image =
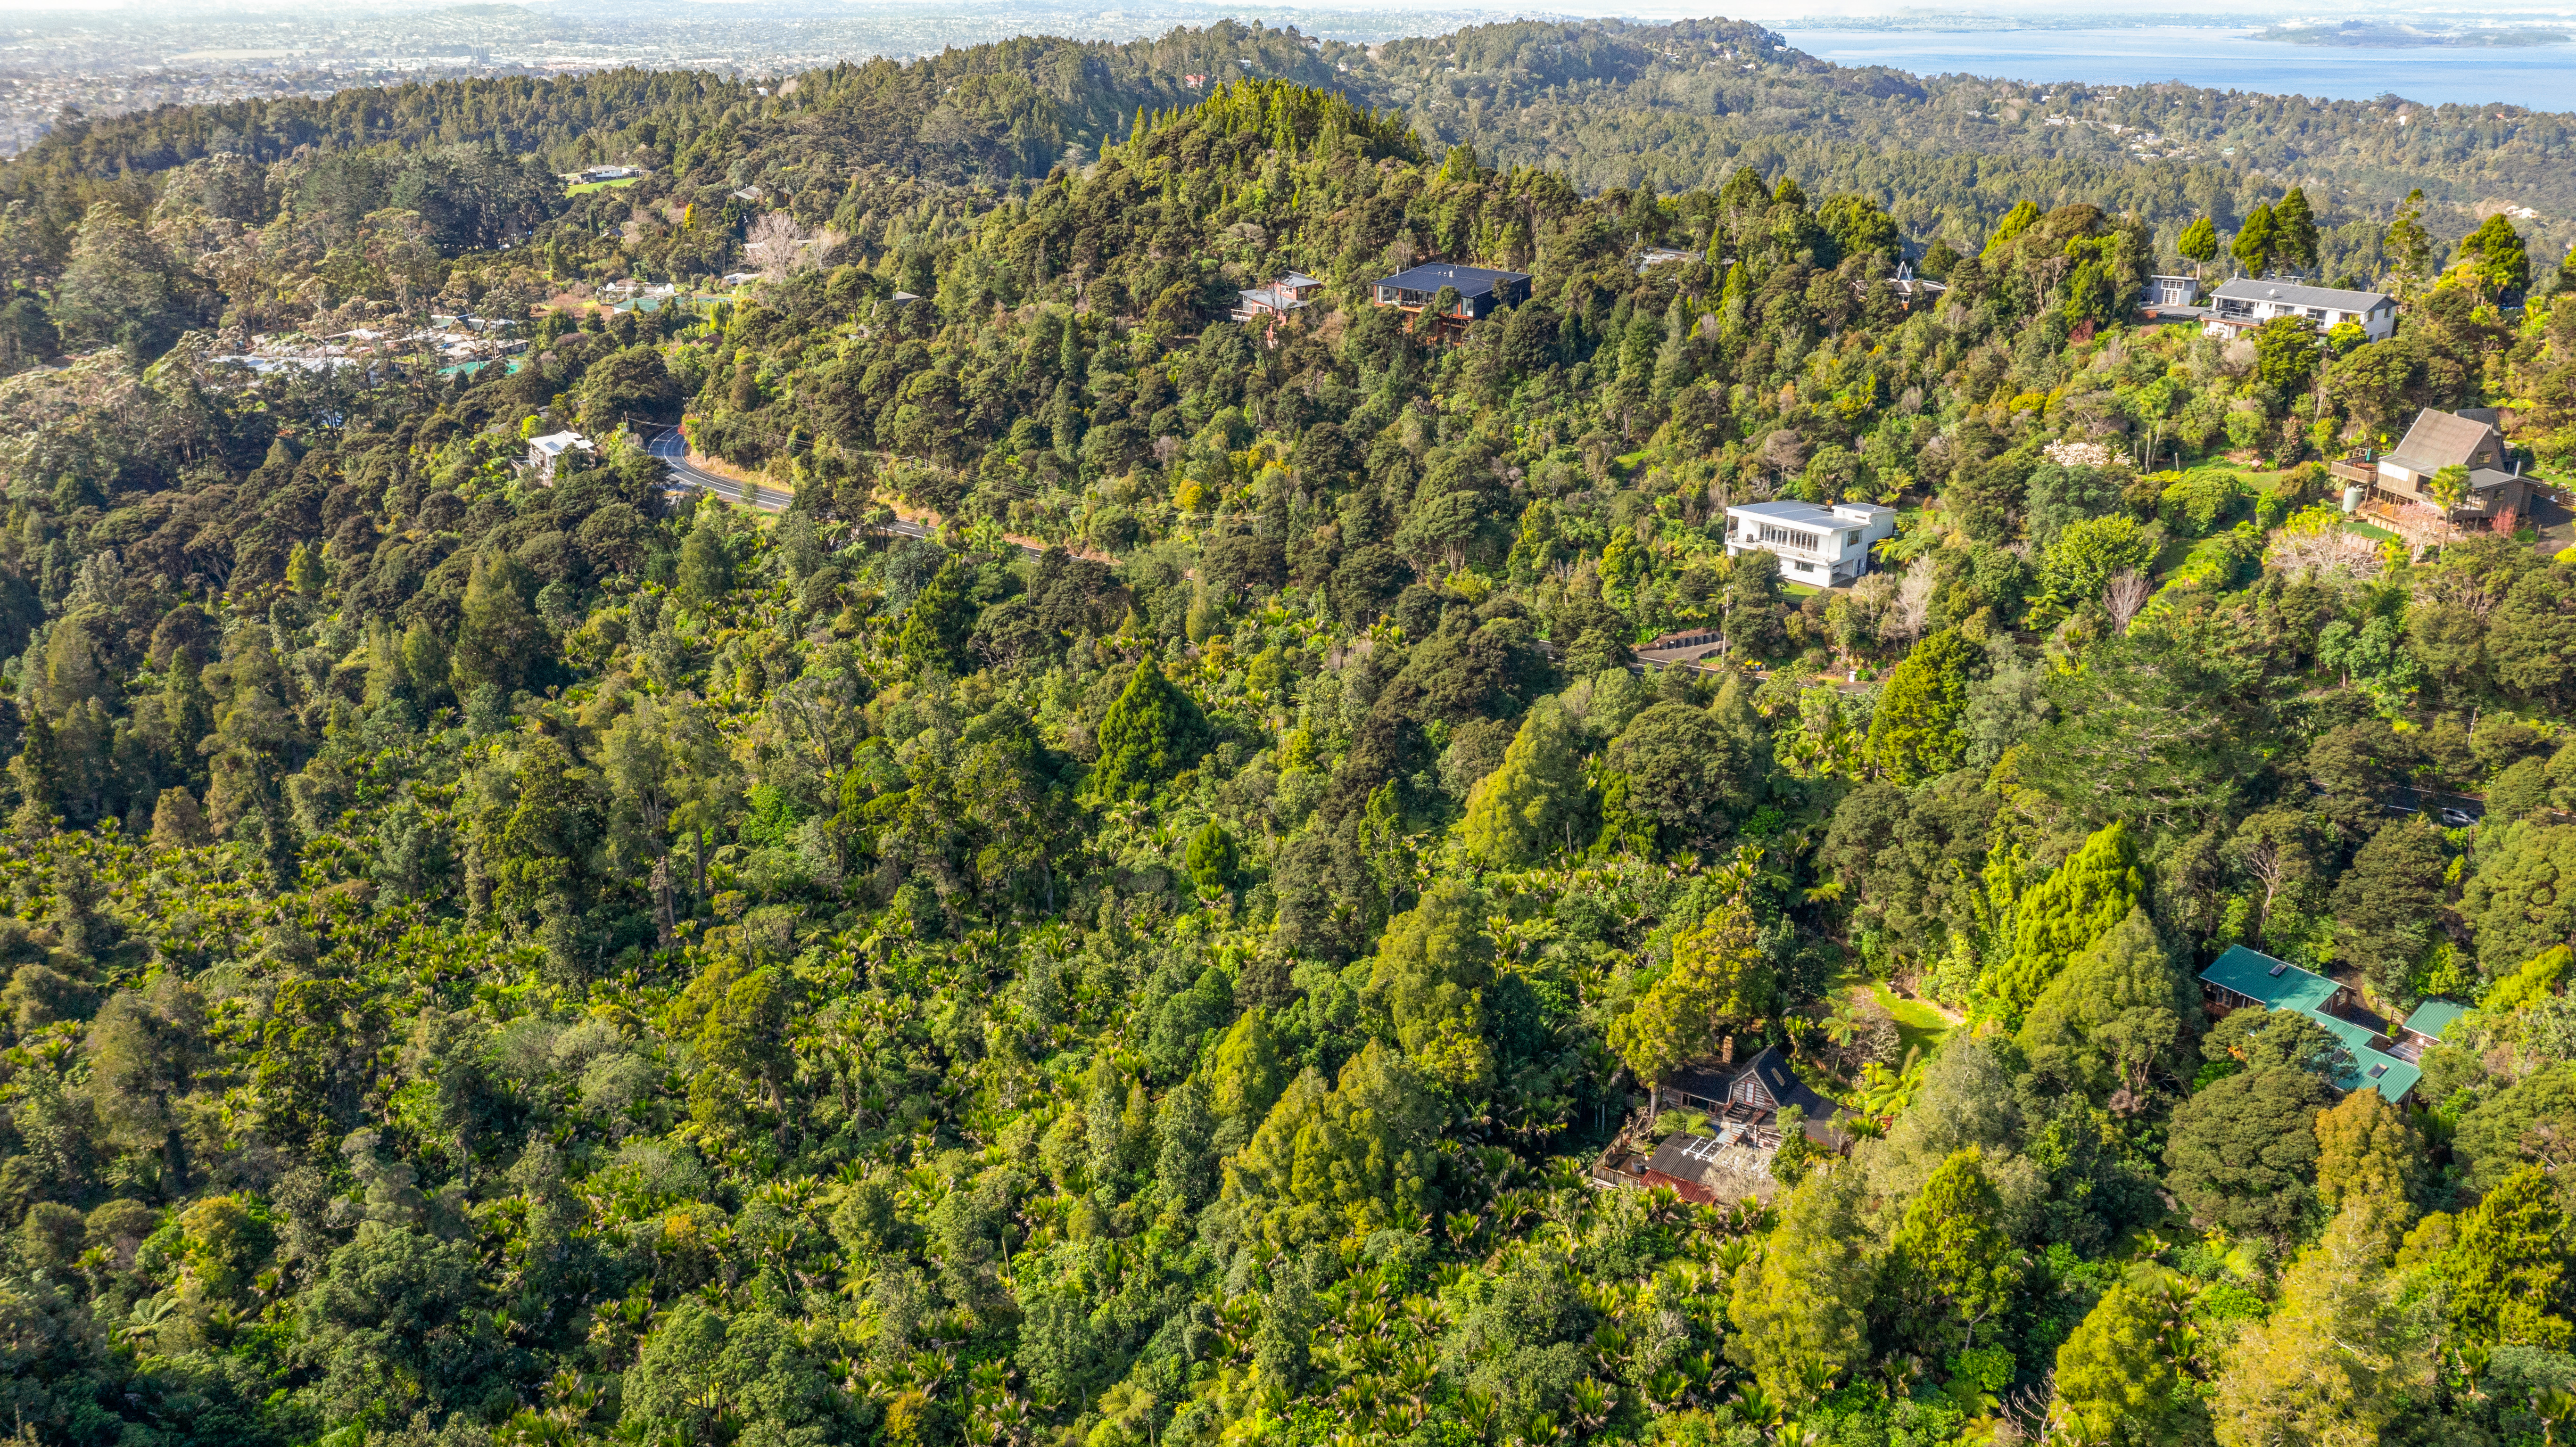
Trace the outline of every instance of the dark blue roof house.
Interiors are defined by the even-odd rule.
[[[1465,322],[1482,319],[1500,307],[1517,305],[1529,299],[1531,281],[1527,274],[1439,262],[1422,264],[1373,283],[1373,303],[1413,312],[1425,310],[1442,287],[1454,287],[1462,300],[1446,315]]]

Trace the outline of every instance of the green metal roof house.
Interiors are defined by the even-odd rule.
[[[2430,1000],[2418,1006],[2401,1026],[2402,1036],[2416,1037],[2426,1045],[2441,1040],[2449,1027],[2468,1011],[2469,1007],[2446,1000]]]
[[[2227,950],[2201,974],[2205,997],[2226,1009],[2257,1007],[2288,1010],[2303,1015],[2337,1037],[2346,1048],[2346,1067],[2334,1084],[2343,1091],[2371,1087],[2392,1103],[2403,1103],[2420,1080],[2419,1056],[2464,1012],[2464,1007],[2440,1001],[2426,1003],[2392,1032],[2384,1020],[2362,1007],[2352,991],[2328,979],[2238,944]]]

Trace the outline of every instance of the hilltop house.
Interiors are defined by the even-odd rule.
[[[569,453],[591,454],[595,450],[591,442],[574,431],[566,430],[529,439],[526,465],[539,485],[552,486],[559,460]]]
[[[1886,280],[1892,294],[1903,310],[1910,312],[1915,305],[1929,303],[1947,291],[1946,284],[1915,274],[1908,263],[1900,261],[1894,274]],[[1856,280],[1852,285],[1856,294],[1866,297],[1869,284]]]
[[[2384,340],[2394,332],[2397,300],[2388,294],[2314,286],[2290,281],[2239,277],[2220,285],[2211,295],[2205,334],[2234,337],[2280,317],[2299,316],[2309,319],[2320,333],[2348,321],[2360,325],[2369,341]]]
[[[1783,580],[1823,587],[1849,584],[1867,571],[1870,545],[1894,535],[1896,513],[1889,507],[1844,502],[1827,507],[1792,501],[1776,501],[1728,507],[1725,543],[1729,558],[1760,550],[1777,555]]]
[[[1443,287],[1454,289],[1461,300],[1446,313],[1446,318],[1462,324],[1482,319],[1501,307],[1518,305],[1530,296],[1530,278],[1527,274],[1439,262],[1418,265],[1372,284],[1373,304],[1418,314],[1429,307]]]
[[[2206,325],[2210,312],[2200,304],[2200,281],[2196,277],[2173,275],[2154,275],[2149,278],[2140,300],[2138,316],[2142,323],[2153,325],[2189,323]]]
[[[1239,323],[1276,320],[1306,307],[1310,299],[1322,289],[1322,282],[1293,271],[1263,286],[1239,291],[1232,319]]]
[[[2463,1014],[2462,1007],[2441,1001],[2427,1002],[2396,1027],[2363,1006],[2347,986],[2240,945],[2231,947],[2201,973],[2204,998],[2217,1017],[2245,1007],[2287,1010],[2306,1017],[2336,1037],[2345,1048],[2344,1067],[2333,1084],[2344,1092],[2370,1087],[2394,1105],[2406,1101],[2420,1079],[2419,1057]]]
[[[2445,513],[2446,521],[2481,525],[2509,512],[2518,515],[2528,512],[2529,488],[2516,463],[2508,464],[2508,451],[2496,424],[2495,410],[2469,407],[2456,413],[2422,409],[2398,445],[2378,459],[2366,483],[2373,501],[2396,508],[2416,503]],[[2432,492],[2433,479],[2444,467],[2466,468],[2467,484],[2458,505],[2444,511]]]
[[[2196,277],[2173,275],[2154,275],[2149,278],[2143,299],[2144,304],[2153,307],[2191,307],[2196,305],[2199,297],[2200,281]]]

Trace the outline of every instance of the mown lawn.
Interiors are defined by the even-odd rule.
[[[1870,986],[1872,997],[1897,1023],[1903,1050],[1909,1052],[1919,1047],[1928,1056],[1953,1027],[1953,1022],[1938,1009],[1926,1002],[1897,995],[1884,982],[1872,982]]]

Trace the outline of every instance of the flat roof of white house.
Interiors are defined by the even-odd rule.
[[[576,432],[567,431],[530,438],[530,445],[548,456],[558,456],[567,451],[577,449],[584,451],[593,450],[591,443]]]
[[[2211,294],[2214,300],[2269,301],[2284,305],[2361,312],[2368,312],[2395,299],[2384,293],[2345,290],[2277,280],[2263,280],[2239,277],[2222,284]]]
[[[1731,506],[1726,511],[1731,515],[1738,515],[1793,525],[1829,529],[1869,523],[1891,510],[1864,505],[1842,505],[1831,508],[1795,501],[1774,501]]]

